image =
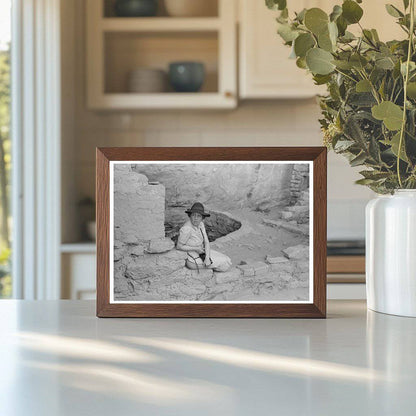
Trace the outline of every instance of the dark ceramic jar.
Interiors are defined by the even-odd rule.
[[[158,0],[117,0],[115,4],[115,14],[120,17],[148,17],[157,15]]]
[[[204,64],[199,62],[185,62],[174,62],[169,65],[169,80],[171,85],[175,91],[180,92],[196,92],[200,90],[202,86],[205,79],[205,71]]]

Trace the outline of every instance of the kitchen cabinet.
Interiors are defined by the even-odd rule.
[[[82,300],[95,299],[96,294],[96,266],[95,243],[77,243],[73,244],[61,244],[61,277],[62,281],[61,288],[61,298],[65,299]]]
[[[289,58],[290,50],[276,33],[276,17],[279,12],[268,10],[263,1],[253,0],[209,0],[218,2],[218,16],[184,18],[162,15],[150,18],[126,18],[113,16],[112,9],[113,0],[87,0],[87,54],[87,103],[89,109],[208,109],[235,108],[239,99],[296,99],[309,98],[325,92],[325,88],[314,85],[311,75],[296,66],[295,61]],[[160,93],[132,93],[127,91],[126,85],[129,72],[138,68],[167,69],[169,61],[190,60],[204,62],[208,76],[200,93],[176,93],[172,91]],[[362,21],[363,27],[376,27],[382,40],[403,37],[403,33],[379,2],[361,3],[365,12]],[[291,12],[318,6],[330,13],[334,4],[340,4],[338,0],[292,0],[289,4]],[[391,2],[402,8],[402,0],[395,0]],[[351,31],[358,32],[359,26],[350,26]],[[238,20],[238,48],[236,25]]]
[[[284,45],[282,40],[276,32],[277,26],[275,18],[279,12],[268,10],[263,1],[239,0],[239,95],[241,99],[271,99],[304,98],[312,97],[325,91],[324,87],[319,87],[314,85],[311,75],[296,66],[295,60],[289,58],[291,49]],[[364,15],[361,22],[364,27],[377,29],[381,40],[387,40],[395,38],[403,38],[404,34],[395,22],[393,17],[389,16],[383,4],[373,1],[368,1],[361,4],[364,10]],[[342,4],[336,0],[292,0],[288,3],[290,12],[300,11],[304,8],[319,7],[327,12],[331,11],[334,4]],[[361,30],[358,25],[348,27],[353,32],[357,33]],[[403,5],[401,0],[395,0],[391,2],[401,9]]]
[[[236,37],[236,9],[234,0],[208,0],[217,2],[218,16],[198,17],[172,17],[161,14],[155,17],[116,17],[113,12],[112,1],[88,0],[86,4],[87,18],[87,46],[86,51],[87,73],[87,104],[89,109],[135,109],[150,108],[185,109],[234,108],[237,104],[237,79],[236,58],[237,54]],[[206,78],[201,91],[192,93],[177,93],[167,88],[166,92],[150,93],[128,92],[127,81],[130,71],[145,68],[167,71],[170,63],[175,61],[197,61],[205,64]]]
[[[263,1],[239,0],[239,94],[242,99],[308,98],[316,95],[321,89],[314,85],[311,75],[307,74],[305,70],[298,68],[294,60],[289,58],[290,48],[284,45],[280,37],[276,32],[277,26],[275,18],[279,12],[268,10]],[[301,10],[306,7],[322,7],[322,2],[307,0],[294,0],[289,3],[290,10]]]

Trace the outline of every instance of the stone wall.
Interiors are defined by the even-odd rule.
[[[254,209],[267,209],[281,205],[288,205],[290,198],[290,181],[294,165],[288,164],[247,164],[242,164],[142,164],[132,165],[133,171],[146,175],[150,181],[157,181],[165,185],[167,206],[176,207],[187,207],[198,201],[210,208],[226,211],[244,207]]]
[[[301,196],[302,196],[304,191],[309,189],[309,164],[296,164],[293,169],[291,178],[290,183],[290,201],[292,205],[296,204]]]
[[[283,252],[285,257],[275,258],[266,255],[264,261],[245,261],[225,273],[215,272],[209,269],[190,270],[185,267],[186,252],[176,250],[174,243],[170,238],[165,238],[165,187],[157,182],[150,182],[146,176],[126,164],[117,164],[114,169],[114,300],[202,301],[215,300],[262,300],[267,299],[304,300],[308,298],[309,275],[308,270],[308,251],[306,246],[291,247]],[[240,225],[239,221],[214,213],[210,219],[213,225],[222,228],[231,227],[234,222]],[[266,197],[265,188],[260,185],[252,189],[253,195],[262,194]],[[177,177],[176,190],[188,188]],[[258,172],[257,180],[267,173],[273,174],[273,169],[266,169],[265,172]],[[219,182],[215,188],[212,183],[211,198],[217,192]],[[234,192],[234,197],[239,196],[240,203],[244,198],[241,193]],[[296,290],[296,296],[287,294],[287,290]],[[250,173],[251,179],[253,174],[242,168],[241,173]],[[269,188],[271,187],[270,181],[265,179]],[[287,169],[279,173],[289,174]],[[215,180],[220,181],[221,174]]]
[[[115,164],[114,169],[114,239],[123,243],[137,243],[148,240],[165,237],[164,221],[165,217],[165,189],[163,185],[159,184],[149,184],[147,177],[143,175],[131,170],[131,166],[126,164]]]
[[[290,247],[284,251],[284,257],[273,258],[268,255],[264,261],[248,261],[236,266],[226,272],[215,272],[211,269],[191,270],[184,267],[186,253],[175,249],[169,250],[163,253],[150,254],[134,245],[129,245],[118,249],[114,264],[115,270],[115,300],[163,301],[205,301],[272,300],[309,300],[309,251],[307,247],[302,245]]]

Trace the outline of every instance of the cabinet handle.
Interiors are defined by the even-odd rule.
[[[225,95],[226,98],[233,98],[234,96],[233,92],[229,91],[225,91],[224,95]]]

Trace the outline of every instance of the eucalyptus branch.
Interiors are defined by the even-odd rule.
[[[311,73],[319,84],[326,84],[329,95],[320,99],[322,117],[321,122],[325,142],[339,144],[332,150],[354,160],[354,165],[366,166],[369,170],[363,174],[367,186],[382,194],[390,193],[399,188],[416,188],[416,154],[414,142],[416,138],[413,125],[416,114],[416,71],[412,68],[416,55],[415,11],[416,0],[404,0],[405,10],[403,17],[395,8],[387,7],[389,12],[406,34],[405,40],[379,41],[373,29],[364,29],[360,21],[365,13],[358,0],[343,2],[343,7],[335,6],[331,15],[317,7],[305,9],[301,20],[289,18],[287,8],[282,12],[281,23],[285,26],[278,32],[288,45],[293,43],[286,40],[294,35],[297,36],[295,53],[298,58],[303,58],[305,69]],[[333,27],[334,23],[340,28],[338,18],[343,18],[342,26],[354,25],[362,31],[358,36],[351,36],[346,31],[339,30],[337,35]],[[269,8],[286,7],[286,0],[265,0]],[[389,176],[381,180],[378,171],[385,170],[389,172]],[[357,158],[359,148],[363,157]]]
[[[398,99],[403,90],[403,88],[400,88],[395,97],[393,101],[395,103]]]
[[[395,79],[393,83],[392,92],[391,90],[390,98],[389,96],[390,101],[392,101],[394,93],[395,87],[396,89],[397,80]],[[393,102],[395,102],[394,100]]]
[[[403,26],[399,23],[398,22],[399,27],[404,31],[405,31],[406,34],[409,35],[409,30],[405,27]]]
[[[412,53],[413,46],[414,28],[414,4],[415,0],[410,0],[410,26],[408,42],[408,50],[406,64],[406,69],[404,79],[404,84],[403,88],[404,94],[403,111],[402,124],[400,132],[400,136],[399,143],[397,159],[397,172],[398,180],[400,187],[403,187],[402,182],[400,170],[400,159],[402,152],[404,133],[406,125],[406,111],[408,99],[407,98],[407,86],[409,78],[409,71]]]
[[[367,42],[368,43],[374,48],[374,50],[378,51],[377,46],[378,45],[375,45],[371,39],[365,34],[364,29],[360,23],[359,21],[358,24],[359,28],[360,26],[361,31]]]
[[[355,83],[358,83],[356,82],[359,81],[354,78],[343,72],[337,68],[335,68],[335,71],[339,73],[347,78],[351,80]]]
[[[378,104],[380,103],[380,99],[379,98],[378,93],[375,88],[373,84],[369,78],[366,72],[365,73],[365,69],[361,66],[362,67],[362,71],[360,71],[360,74],[364,77],[362,78],[366,80],[369,82],[372,92],[372,94]]]

